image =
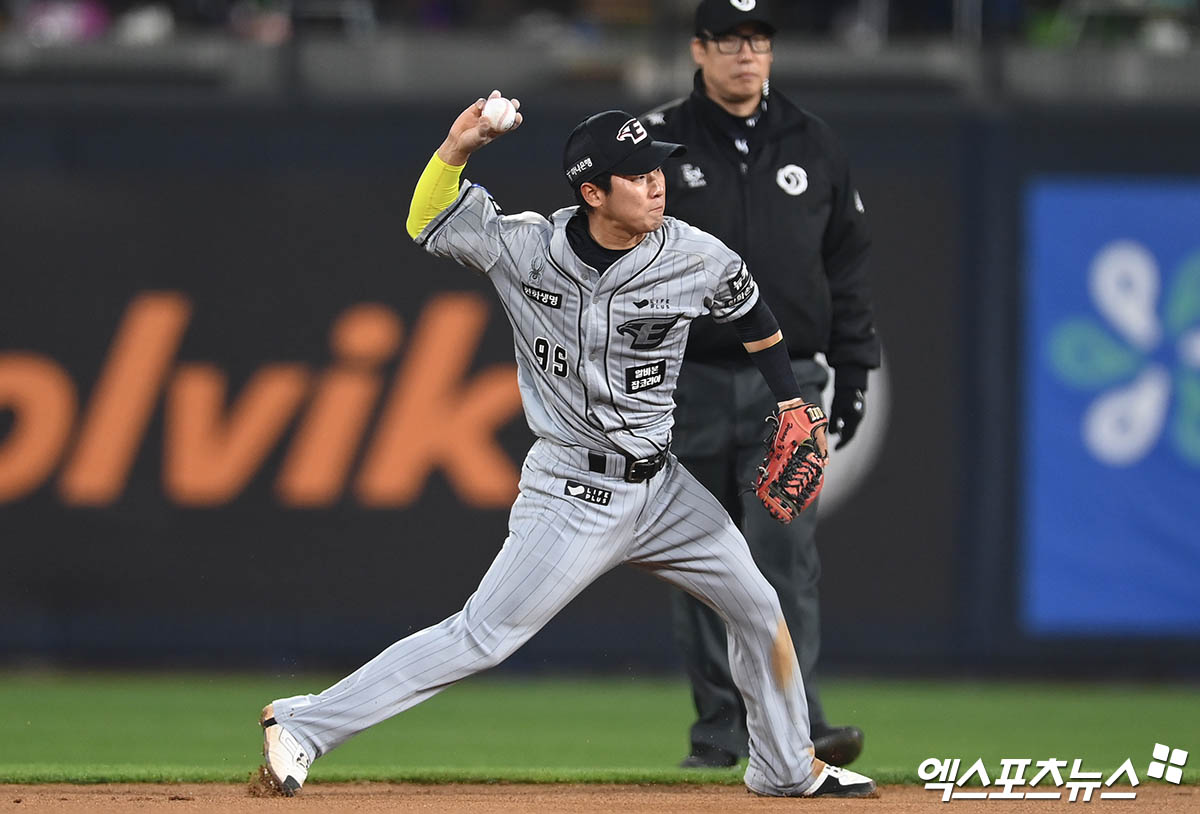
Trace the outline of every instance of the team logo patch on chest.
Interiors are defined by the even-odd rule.
[[[612,497],[612,491],[590,486],[571,480],[566,480],[564,494],[567,496],[597,505],[606,506],[610,504]]]
[[[776,177],[777,184],[789,195],[798,196],[808,189],[808,175],[804,168],[794,164],[788,164],[778,170]]]
[[[666,360],[662,359],[652,363],[625,368],[626,388],[626,394],[635,394],[661,385],[665,381],[666,365]]]
[[[522,290],[526,297],[542,305],[556,309],[561,309],[562,296],[558,293],[546,291],[535,287],[527,283],[522,283]]]
[[[678,314],[672,317],[659,319],[650,318],[629,320],[618,327],[618,333],[632,337],[631,348],[641,350],[652,349],[661,345],[674,325],[681,318],[682,314]]]

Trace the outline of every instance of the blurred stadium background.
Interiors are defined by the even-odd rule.
[[[530,440],[517,405],[508,328],[484,281],[421,254],[402,229],[413,183],[456,112],[494,87],[523,100],[524,128],[473,158],[467,176],[486,185],[509,211],[550,211],[571,202],[557,170],[564,136],[583,115],[614,106],[640,113],[691,88],[687,44],[693,0],[460,1],[450,0],[1,0],[0,5],[0,461],[0,669],[151,668],[339,673],[461,606],[503,539],[519,461]],[[1200,17],[1192,0],[813,2],[783,3],[772,85],[831,122],[847,146],[875,236],[872,271],[887,365],[873,385],[865,434],[845,454],[845,479],[822,513],[825,674],[867,677],[1071,677],[1195,681],[1200,674],[1200,112]],[[514,677],[568,673],[679,675],[664,587],[620,570],[600,580],[499,671]],[[482,413],[494,422],[475,438],[462,433]]]

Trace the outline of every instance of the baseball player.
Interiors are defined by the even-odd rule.
[[[407,226],[418,245],[488,276],[512,325],[519,384],[527,420],[537,439],[525,459],[506,541],[460,613],[395,643],[350,675],[319,694],[277,699],[262,710],[266,780],[288,797],[301,788],[312,762],[356,734],[425,700],[441,690],[510,656],[590,583],[617,564],[629,562],[711,604],[728,623],[732,676],[745,697],[751,736],[745,784],[758,795],[866,797],[875,791],[873,780],[813,758],[803,683],[776,594],[759,572],[740,533],[717,501],[671,455],[672,395],[691,320],[703,314],[733,324],[776,394],[780,410],[803,405],[776,325],[743,261],[714,237],[663,215],[665,196],[661,164],[684,146],[651,140],[639,119],[620,111],[606,111],[580,122],[566,143],[562,168],[579,204],[545,217],[532,212],[506,216],[485,188],[459,179],[469,156],[498,136],[479,99],[459,115],[416,186]]]

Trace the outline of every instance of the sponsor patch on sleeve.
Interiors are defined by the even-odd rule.
[[[711,308],[718,320],[732,314],[753,297],[756,291],[756,285],[746,265],[742,263],[734,276],[726,280],[722,286],[718,288],[714,295]]]
[[[723,307],[734,308],[748,300],[755,290],[754,282],[744,262],[734,278],[728,282],[729,296],[720,303]]]
[[[651,363],[625,368],[626,388],[626,394],[635,394],[661,385],[665,381],[666,365],[666,360],[662,359]]]
[[[532,286],[524,282],[522,286],[524,294],[530,299],[538,303],[551,308],[557,309],[561,309],[561,295],[557,293],[543,290]]]
[[[566,480],[564,495],[598,505],[606,506],[610,504],[612,496],[611,491],[594,487],[571,480]]]

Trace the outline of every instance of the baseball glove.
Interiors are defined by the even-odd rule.
[[[767,418],[767,423],[772,425],[772,431],[766,441],[766,453],[754,486],[755,492],[769,512],[782,523],[787,524],[815,501],[822,488],[824,468],[827,460],[827,416],[819,405],[804,404],[783,410]]]

